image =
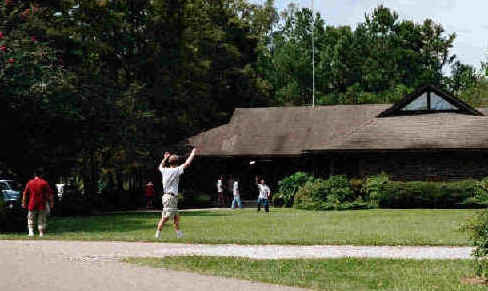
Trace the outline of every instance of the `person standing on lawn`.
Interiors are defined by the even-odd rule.
[[[263,204],[266,212],[269,212],[269,200],[271,193],[269,186],[265,184],[265,179],[261,179],[258,183],[258,177],[256,177],[256,183],[258,187],[259,193],[258,199],[257,201],[258,207],[257,211],[259,212],[261,207],[261,204]]]
[[[146,201],[146,208],[148,209],[153,207],[153,200],[156,193],[154,187],[154,183],[153,185],[152,181],[148,181],[148,182],[145,186],[144,192]]]
[[[221,207],[224,207],[223,184],[223,175],[222,177],[221,175],[217,181],[217,195],[218,193],[217,200],[217,205]]]
[[[234,181],[233,186],[233,199],[232,203],[231,208],[234,209],[238,206],[241,210],[242,208],[242,204],[240,198],[238,182],[238,181],[237,177]]]
[[[178,165],[179,156],[166,152],[160,165],[159,170],[162,175],[163,193],[162,202],[163,206],[162,217],[158,224],[155,237],[159,238],[164,225],[169,219],[173,218],[174,226],[176,232],[177,238],[181,238],[183,234],[179,228],[179,222],[180,218],[178,214],[178,193],[179,177],[184,173],[184,169],[190,166],[196,153],[196,148],[194,148],[184,164]],[[169,167],[166,166],[166,160],[169,164]]]
[[[43,237],[46,230],[46,225],[47,207],[53,208],[54,206],[53,192],[47,181],[41,178],[41,170],[39,170],[34,174],[34,178],[28,181],[22,196],[22,208],[28,208],[27,223],[28,221],[28,236],[34,236],[34,231],[35,219],[37,219],[39,235]],[[27,195],[29,200],[28,205],[26,203]]]

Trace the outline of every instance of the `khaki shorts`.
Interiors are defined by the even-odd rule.
[[[177,208],[178,199],[177,197],[169,194],[164,194],[162,198],[163,209],[162,214],[162,218],[174,218],[175,215],[178,215],[178,206]]]
[[[38,230],[42,230],[46,229],[46,219],[47,211],[45,210],[35,210],[31,211],[28,211],[27,219],[28,221],[28,228],[34,228],[35,224],[35,220],[37,216]]]

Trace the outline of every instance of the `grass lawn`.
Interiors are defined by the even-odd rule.
[[[268,260],[255,260],[243,258],[221,257],[168,257],[163,259],[149,258],[130,258],[123,260],[126,262],[160,268],[166,268],[183,271],[197,272],[203,274],[214,275],[299,287],[327,290],[486,290],[487,285],[470,284],[466,281],[471,281],[474,276],[473,262],[469,260],[405,260],[383,259],[357,259],[353,258],[335,259]]]
[[[235,210],[227,210],[182,212],[181,228],[185,234],[183,239],[177,240],[171,224],[167,224],[162,234],[161,242],[210,243],[268,244],[289,244],[312,245],[316,244],[389,245],[470,245],[466,234],[458,230],[466,220],[476,214],[478,210],[388,210],[383,209],[348,211],[327,211],[321,212],[290,209],[271,209],[271,213],[257,212],[253,209]],[[85,217],[48,217],[48,234],[44,239],[69,240],[106,240],[129,241],[156,241],[154,234],[160,213],[132,213]],[[27,239],[26,234],[0,234],[0,239]]]

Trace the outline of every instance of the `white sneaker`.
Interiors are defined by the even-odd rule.
[[[33,237],[34,235],[34,233],[29,233],[28,235],[29,237]]]
[[[155,235],[156,240],[157,239],[160,239],[160,231],[157,231]]]
[[[176,235],[178,239],[183,237],[183,233],[181,231],[177,231],[176,234]]]
[[[44,233],[39,233],[39,236],[42,237],[44,236]]]

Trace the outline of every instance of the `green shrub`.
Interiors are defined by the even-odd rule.
[[[303,172],[297,172],[292,175],[283,179],[278,182],[278,190],[276,194],[277,195],[273,195],[273,205],[278,206],[291,207],[293,204],[295,195],[299,189],[307,183],[314,180],[314,177],[307,173]]]
[[[367,203],[355,194],[348,179],[344,176],[333,176],[326,180],[318,179],[307,182],[304,186],[299,189],[295,197],[294,208],[313,210],[334,210],[357,209],[367,208]]]
[[[474,190],[475,196],[473,197],[469,197],[466,201],[462,202],[467,205],[484,207],[488,206],[488,177],[484,177],[481,181],[476,182]]]
[[[384,172],[379,175],[367,178],[365,184],[363,184],[362,192],[366,194],[370,204],[377,207],[379,206],[379,201],[383,200],[386,192],[386,188],[389,182],[390,182],[388,177]]]
[[[455,208],[478,207],[483,205],[483,202],[488,202],[488,194],[482,192],[479,182],[475,180],[466,180],[454,182],[437,182],[415,181],[410,182],[390,181],[386,175],[382,174],[367,179],[365,184],[363,190],[370,204],[383,208]]]
[[[325,201],[324,197],[326,196],[327,187],[324,180],[318,179],[312,181],[308,181],[306,184],[299,188],[295,196],[294,203],[294,208],[311,210],[320,210],[325,208]]]
[[[486,279],[488,278],[488,209],[483,210],[477,215],[472,218],[463,226],[463,230],[467,232],[474,247],[472,254],[474,256],[475,264],[475,271],[477,275],[482,277]]]

